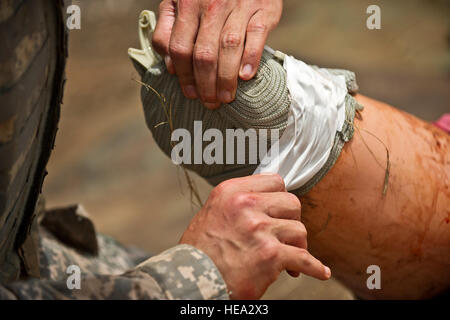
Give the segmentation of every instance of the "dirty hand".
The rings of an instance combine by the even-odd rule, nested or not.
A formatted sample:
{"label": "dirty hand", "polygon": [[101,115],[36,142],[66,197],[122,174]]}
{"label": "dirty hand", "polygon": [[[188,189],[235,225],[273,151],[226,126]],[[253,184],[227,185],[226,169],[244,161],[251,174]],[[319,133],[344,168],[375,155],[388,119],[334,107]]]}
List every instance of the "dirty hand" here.
{"label": "dirty hand", "polygon": [[181,239],[179,243],[192,245],[206,253],[215,263],[222,275],[231,294],[231,299],[257,299],[262,296],[270,284],[274,282],[283,270],[287,270],[293,276],[298,276],[300,272],[322,280],[329,280],[331,272],[329,268],[324,265],[307,251],[307,240],[305,226],[300,222],[301,206],[297,197],[287,192],[283,180],[279,175],[271,174],[262,174],[225,181],[213,189],[206,203],[193,219]]}
{"label": "dirty hand", "polygon": [[169,73],[176,73],[185,96],[191,99],[200,98],[206,107],[210,109],[218,108],[221,103],[228,103],[234,100],[237,86],[238,75],[242,80],[250,80],[256,74],[268,34],[276,26],[280,19],[282,10],[282,0],[163,0],[160,5],[160,15],[153,37],[152,43],[157,52],[164,57]]}

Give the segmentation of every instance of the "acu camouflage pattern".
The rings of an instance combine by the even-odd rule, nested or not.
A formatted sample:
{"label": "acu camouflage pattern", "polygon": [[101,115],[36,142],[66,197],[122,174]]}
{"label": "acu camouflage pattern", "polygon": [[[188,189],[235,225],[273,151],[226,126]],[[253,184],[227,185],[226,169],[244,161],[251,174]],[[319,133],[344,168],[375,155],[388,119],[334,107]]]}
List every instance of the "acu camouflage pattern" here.
{"label": "acu camouflage pattern", "polygon": [[[96,245],[90,244],[83,248],[73,241],[82,229],[79,224],[73,224],[65,230],[71,230],[63,242],[42,223],[45,219],[45,212],[44,217],[40,217],[39,232],[39,267],[40,279],[30,278],[24,281],[12,282],[0,287],[0,299],[196,299],[229,299],[224,281],[219,271],[209,257],[199,250],[189,245],[178,245],[156,256],[147,259],[148,255],[138,250],[127,248],[108,236],[97,234],[93,228],[91,234],[85,233],[86,239],[95,239]],[[81,289],[68,289],[67,280],[70,274],[65,273],[70,265],[77,265],[81,271]],[[68,214],[79,215],[80,219],[89,219],[81,206],[73,206],[62,210],[56,210],[61,216],[61,224],[65,219]],[[92,252],[89,248],[97,247],[97,253]],[[140,264],[136,266],[136,263],[143,260]]]}
{"label": "acu camouflage pattern", "polygon": [[180,245],[168,250],[157,256],[153,257],[138,265],[137,269],[146,273],[153,277],[160,285],[165,296],[170,299],[182,299],[187,297],[198,300],[207,299],[229,299],[225,284],[220,273],[212,261],[201,251],[189,245]]}
{"label": "acu camouflage pattern", "polygon": [[[94,226],[80,206],[45,212],[44,207],[38,200],[45,174],[45,167],[54,144],[63,92],[65,62],[67,55],[67,35],[64,16],[65,6],[63,0],[0,0],[0,68],[0,192],[0,299],[228,299],[225,284],[218,270],[208,256],[193,247],[183,245],[172,248],[160,255],[147,260],[148,256],[139,251],[126,248],[107,236],[96,234]],[[66,269],[71,265],[79,265],[81,272],[81,289],[68,290]]]}

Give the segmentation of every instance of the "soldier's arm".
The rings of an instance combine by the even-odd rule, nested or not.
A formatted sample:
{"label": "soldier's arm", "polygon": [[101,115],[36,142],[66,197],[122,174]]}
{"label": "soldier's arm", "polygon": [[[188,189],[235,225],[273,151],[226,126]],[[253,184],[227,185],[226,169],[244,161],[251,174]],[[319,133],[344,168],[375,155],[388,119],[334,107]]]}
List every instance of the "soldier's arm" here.
{"label": "soldier's arm", "polygon": [[297,276],[301,273],[323,280],[330,279],[331,271],[307,251],[306,230],[300,221],[301,209],[299,200],[293,195],[287,192],[282,178],[275,174],[262,174],[228,180],[214,188],[204,206],[194,217],[182,237],[179,245],[145,261],[133,269],[119,276],[88,276],[82,279],[78,290],[70,289],[65,281],[44,281],[34,280],[9,284],[0,288],[0,298],[41,299],[226,299],[259,299],[270,285],[276,280],[282,270],[287,270],[292,276]]}
{"label": "soldier's arm", "polygon": [[36,279],[11,283],[7,285],[0,285],[0,299],[141,299],[229,299],[225,283],[219,271],[209,257],[201,251],[189,245],[179,245],[145,261],[133,269],[121,275],[92,275],[81,278],[79,289],[69,289],[68,281],[57,281]]}

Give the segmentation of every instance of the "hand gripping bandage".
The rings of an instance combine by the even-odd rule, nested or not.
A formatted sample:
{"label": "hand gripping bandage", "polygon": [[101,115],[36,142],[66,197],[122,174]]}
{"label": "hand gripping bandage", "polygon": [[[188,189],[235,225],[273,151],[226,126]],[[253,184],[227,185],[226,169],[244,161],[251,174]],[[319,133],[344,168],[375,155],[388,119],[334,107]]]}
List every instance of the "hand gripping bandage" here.
{"label": "hand gripping bandage", "polygon": [[[145,11],[140,15],[139,26],[142,50],[130,49],[129,54],[142,79],[143,85],[141,93],[146,122],[156,142],[166,155],[173,157],[174,146],[173,136],[177,129],[185,130],[192,138],[187,142],[191,148],[183,150],[183,158],[189,160],[181,163],[184,167],[194,171],[214,185],[231,178],[265,172],[277,172],[284,178],[287,189],[301,195],[305,194],[326,175],[337,159],[344,144],[352,138],[355,110],[361,107],[351,95],[358,90],[354,73],[345,70],[317,68],[266,47],[256,76],[250,81],[239,81],[235,100],[231,103],[222,105],[218,110],[207,110],[199,100],[189,100],[183,95],[176,76],[169,74],[162,60],[152,49],[146,34],[153,31],[156,21],[153,12]],[[230,130],[240,130],[247,132],[251,128],[258,139],[259,151],[250,144],[250,139],[246,139],[244,156],[239,159],[235,144],[232,149],[227,147],[222,161],[202,161],[202,152],[208,148],[212,136],[229,137]]]}

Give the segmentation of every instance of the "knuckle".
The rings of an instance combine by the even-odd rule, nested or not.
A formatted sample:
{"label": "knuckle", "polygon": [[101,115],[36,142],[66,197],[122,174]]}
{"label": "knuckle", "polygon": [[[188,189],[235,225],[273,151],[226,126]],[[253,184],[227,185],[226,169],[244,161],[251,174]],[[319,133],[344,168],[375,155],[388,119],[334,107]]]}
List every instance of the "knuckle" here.
{"label": "knuckle", "polygon": [[260,55],[260,50],[259,50],[256,48],[250,47],[245,49],[244,56],[249,60],[258,60]]}
{"label": "knuckle", "polygon": [[309,254],[307,250],[303,248],[298,248],[298,251],[297,256],[303,264],[308,264],[310,263],[308,257],[309,259]]}
{"label": "knuckle", "polygon": [[304,223],[298,222],[298,231],[301,237],[303,238],[307,238],[307,233],[308,235],[306,227],[302,224]]}
{"label": "knuckle", "polygon": [[[177,1],[178,5],[178,9],[181,10],[185,9],[186,8],[191,8],[194,4],[194,0],[179,0]],[[172,1],[174,0],[170,0]]]}
{"label": "knuckle", "polygon": [[222,70],[218,72],[218,81],[219,79],[218,85],[222,87],[232,87],[237,86],[237,75],[235,75],[231,74],[228,70]]}
{"label": "knuckle", "polygon": [[313,265],[313,264],[309,258],[310,257],[306,256],[305,257],[302,261],[303,267],[307,268]]}
{"label": "knuckle", "polygon": [[217,54],[215,54],[213,49],[208,47],[199,47],[201,48],[196,48],[194,52],[194,63],[198,66],[203,67],[203,66],[207,67],[211,67],[215,65],[217,60]]}
{"label": "knuckle", "polygon": [[221,196],[229,190],[230,188],[231,183],[230,180],[227,180],[222,182],[218,185],[212,190],[210,195],[212,198],[216,198]]}
{"label": "knuckle", "polygon": [[223,195],[223,191],[220,185],[216,187],[210,192],[208,199],[209,201],[213,201],[217,199],[218,197],[219,199],[222,193]]}
{"label": "knuckle", "polygon": [[278,174],[275,174],[272,176],[273,182],[278,189],[285,189],[285,183],[283,178]]}
{"label": "knuckle", "polygon": [[291,206],[295,209],[297,210],[301,210],[301,203],[299,199],[296,195],[293,194],[288,192],[287,194],[289,198],[290,203],[291,201]]}
{"label": "knuckle", "polygon": [[307,238],[308,234],[308,232],[306,228],[302,223],[301,226],[302,232],[304,237]]}
{"label": "knuckle", "polygon": [[244,215],[245,219],[245,224],[244,222],[246,232],[254,235],[260,232],[261,231],[267,231],[269,228],[269,224],[270,224],[268,220],[256,215],[252,212],[245,211],[243,212],[248,214]]}
{"label": "knuckle", "polygon": [[227,32],[222,36],[221,43],[221,48],[225,49],[229,49],[238,48],[243,44],[243,38],[240,34],[231,32]]}
{"label": "knuckle", "polygon": [[249,23],[247,30],[249,33],[253,33],[264,34],[268,32],[269,31],[269,27],[266,23],[262,21],[257,20]]}
{"label": "knuckle", "polygon": [[279,255],[279,247],[277,242],[272,240],[267,240],[264,244],[260,251],[259,249],[260,255],[260,259],[263,261],[267,262],[271,262],[276,261]]}
{"label": "knuckle", "polygon": [[201,2],[200,5],[205,13],[208,14],[210,14],[216,12],[222,8],[223,8],[226,3],[226,1],[224,0],[207,0]]}
{"label": "knuckle", "polygon": [[191,49],[187,46],[178,42],[171,42],[169,46],[169,53],[172,58],[172,59],[181,60],[186,60],[191,59],[192,53]]}
{"label": "knuckle", "polygon": [[231,203],[234,208],[246,208],[253,207],[255,204],[256,198],[249,193],[243,192],[234,193]]}

